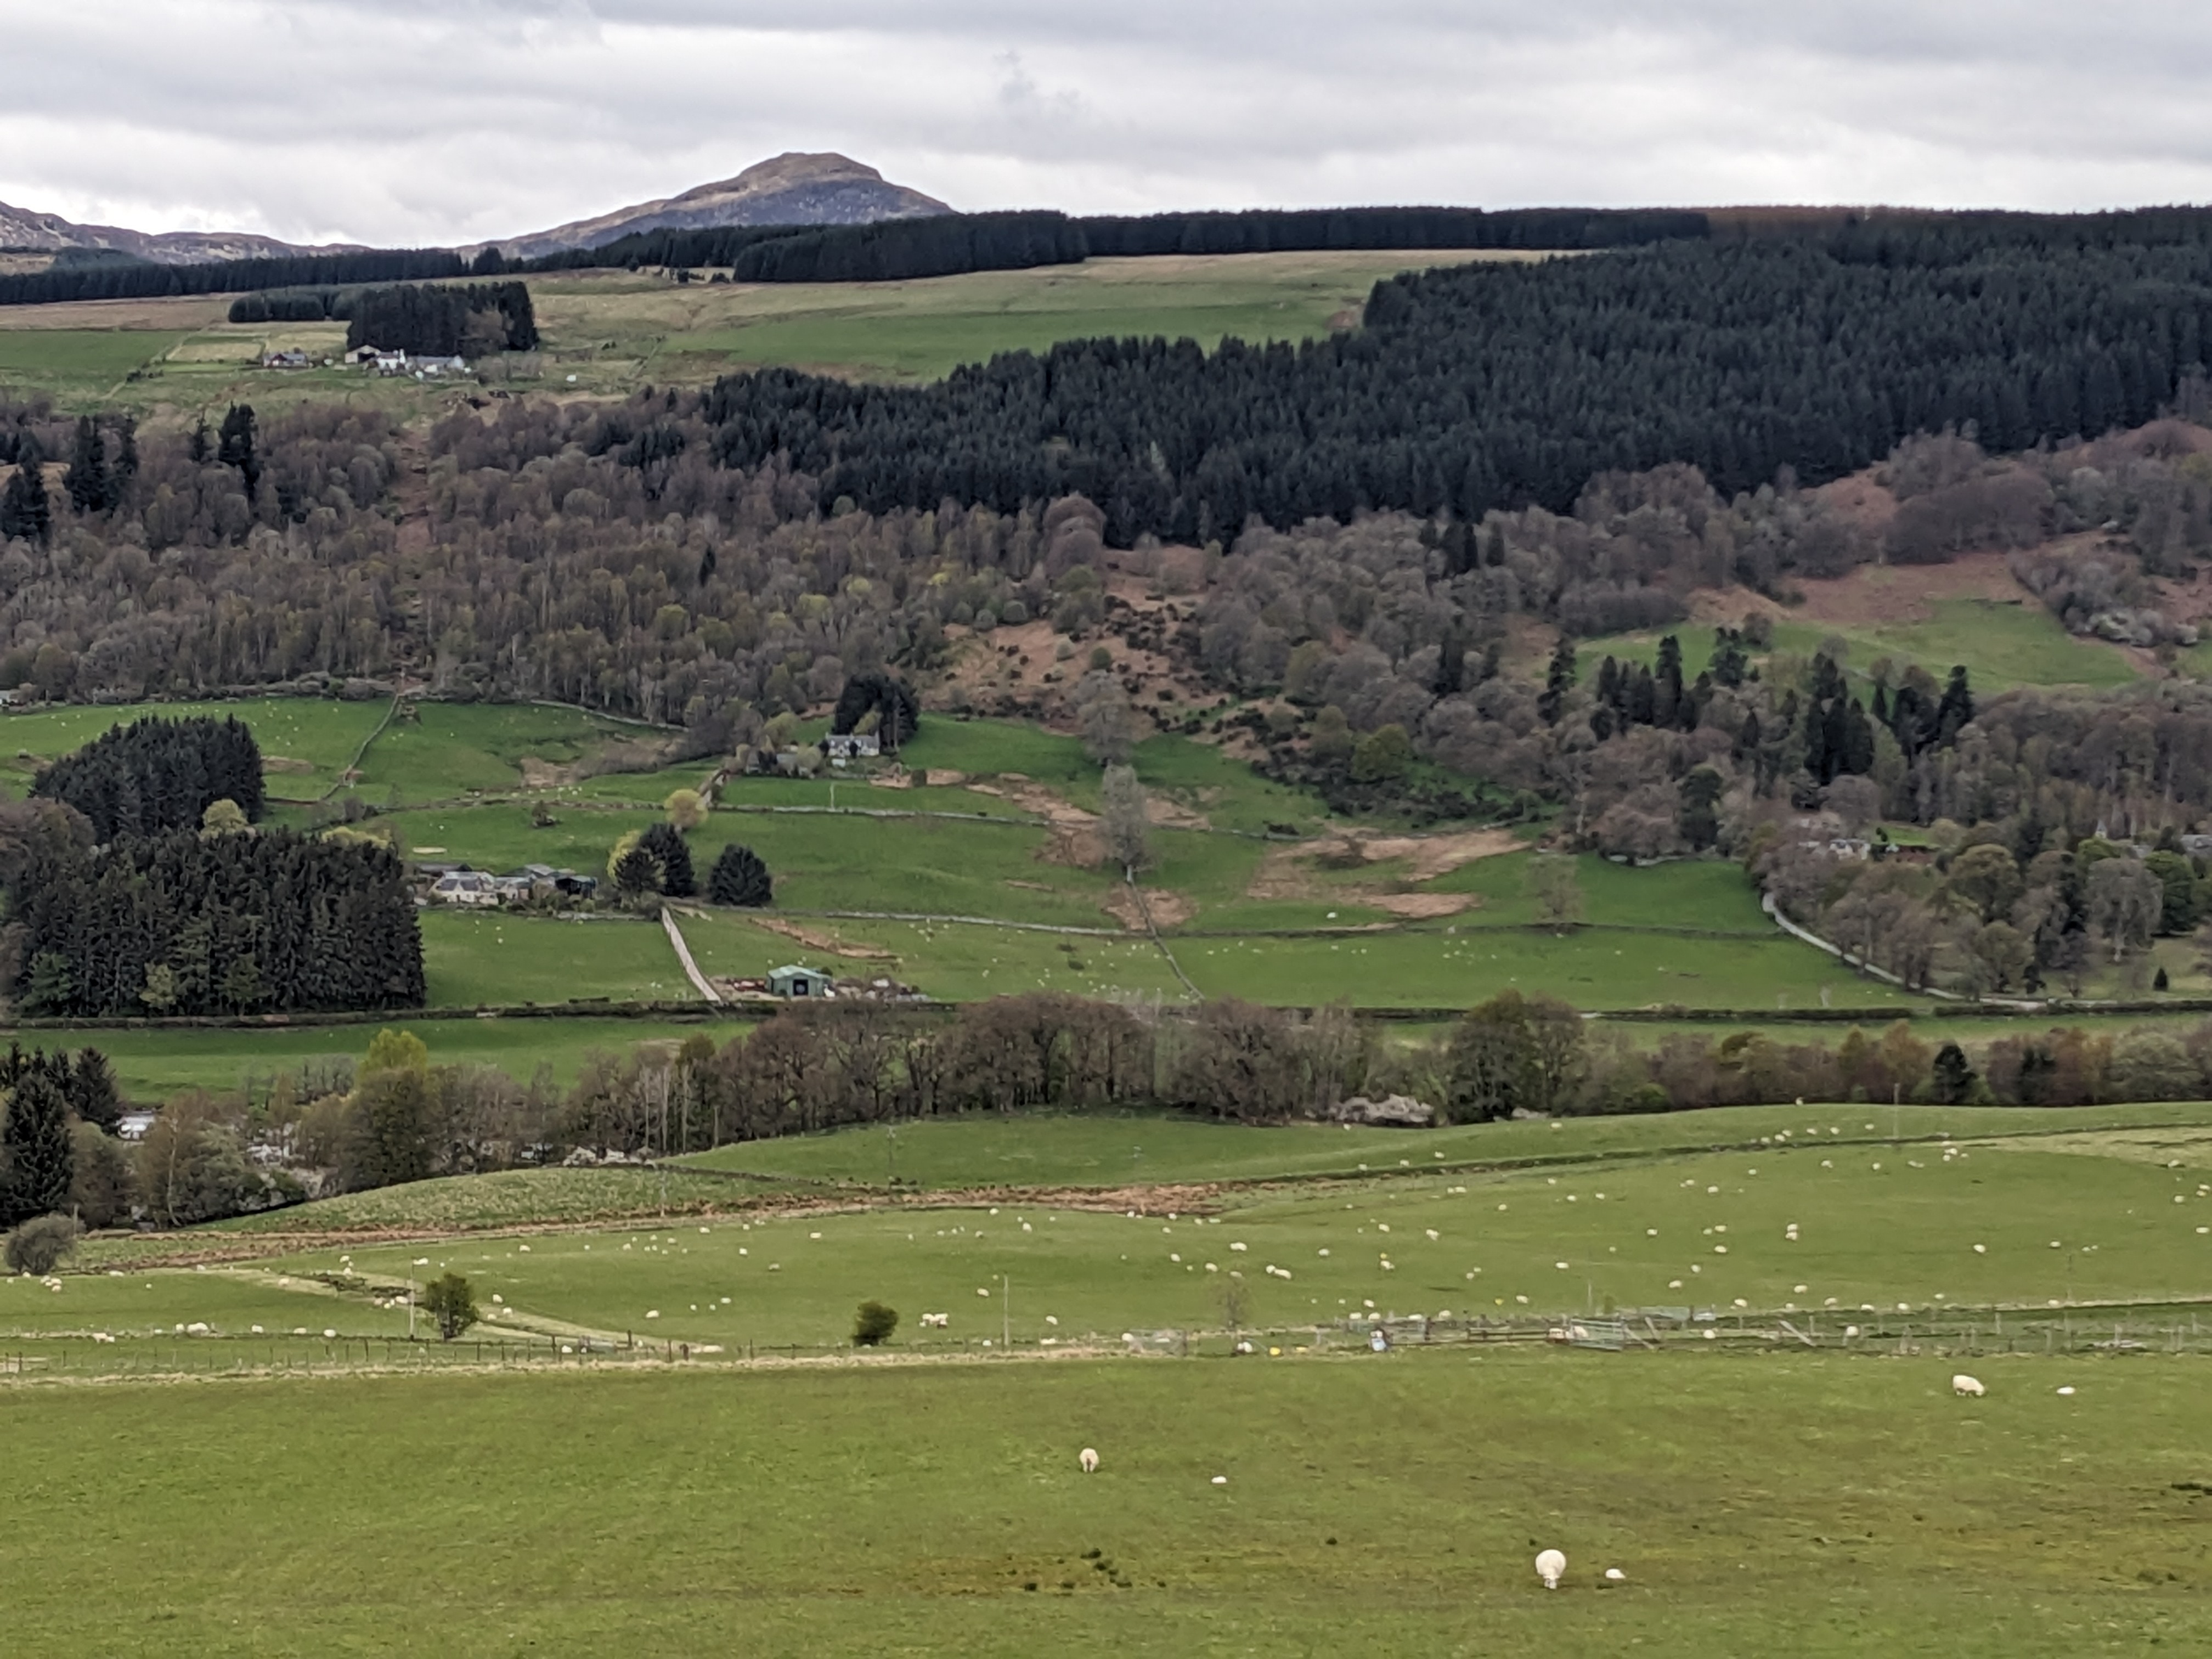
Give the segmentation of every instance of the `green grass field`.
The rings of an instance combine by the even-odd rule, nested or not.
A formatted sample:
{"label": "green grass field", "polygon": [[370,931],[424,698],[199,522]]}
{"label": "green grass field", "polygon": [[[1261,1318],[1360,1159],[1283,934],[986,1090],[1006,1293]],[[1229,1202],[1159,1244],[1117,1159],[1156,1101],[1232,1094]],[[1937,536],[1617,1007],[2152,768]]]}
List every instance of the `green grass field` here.
{"label": "green grass field", "polygon": [[[60,1524],[10,1528],[1,1547],[13,1639],[41,1654],[413,1652],[428,1626],[456,1651],[517,1653],[553,1644],[696,1652],[743,1620],[746,1652],[1343,1651],[1529,1653],[2119,1654],[2212,1641],[2203,1335],[2193,1316],[2212,1262],[2212,1105],[2080,1110],[1905,1109],[1895,1119],[1854,1106],[1772,1109],[1410,1133],[1243,1129],[1133,1118],[930,1123],[900,1131],[901,1179],[929,1186],[1263,1179],[1126,1213],[1054,1203],[788,1205],[777,1188],[882,1176],[880,1130],[731,1149],[702,1162],[757,1177],[628,1170],[551,1170],[441,1181],[334,1200],[161,1242],[292,1253],[191,1268],[131,1266],[134,1239],[95,1244],[80,1273],[0,1279],[0,1404],[22,1502]],[[1613,1304],[1712,1308],[1711,1340],[1616,1353],[1462,1343],[1370,1355],[1346,1328],[1373,1312],[1528,1322]],[[488,1345],[409,1346],[404,1285],[450,1269],[472,1280]],[[1256,1352],[1232,1363],[1217,1336],[1189,1359],[1087,1358],[1132,1330],[1218,1328],[1233,1284]],[[906,1321],[880,1360],[746,1367],[769,1347],[830,1355],[864,1296],[890,1300]],[[1528,1566],[1541,1547],[1568,1553],[1567,1583],[1547,1595]],[[1985,1399],[1954,1399],[1948,1379],[1964,1364],[1988,1383]],[[2099,1352],[2084,1345],[2124,1320],[2141,1346]],[[1006,1337],[1051,1363],[988,1363]],[[118,1603],[93,1593],[128,1564],[133,1594]],[[559,1352],[586,1339],[618,1346],[596,1360]]]}
{"label": "green grass field", "polygon": [[[2074,637],[2043,607],[2026,597],[2015,602],[1966,598],[1931,600],[1925,622],[1835,628],[1784,620],[1773,630],[1774,649],[1808,657],[1832,635],[1843,637],[1851,647],[1848,666],[1861,672],[1886,655],[1900,669],[1915,661],[1942,681],[1956,663],[1968,666],[1976,690],[1990,693],[2027,685],[2079,685],[2101,689],[2131,684],[2140,677],[2125,655],[2108,643]],[[1594,677],[1605,656],[1647,664],[1654,663],[1661,635],[1672,632],[1680,639],[1686,678],[1692,678],[1710,664],[1712,629],[1685,623],[1669,629],[1582,641],[1578,659],[1584,678]]]}
{"label": "green grass field", "polygon": [[689,1001],[697,1000],[661,927],[649,921],[624,919],[572,921],[542,917],[431,910],[421,916],[429,1002],[437,1007],[565,1003],[603,999],[612,1001]]}
{"label": "green grass field", "polygon": [[[1862,1312],[1929,1314],[1947,1306],[2041,1308],[2084,1302],[2161,1303],[2203,1296],[2212,1257],[2212,1111],[2203,1107],[2107,1109],[2101,1119],[2053,1109],[1899,1113],[1896,1128],[1925,1136],[1951,1125],[1958,1143],[1891,1142],[1888,1109],[1836,1106],[1466,1128],[1424,1135],[1335,1130],[1227,1130],[1146,1118],[908,1126],[895,1145],[879,1130],[723,1150],[695,1162],[776,1184],[900,1178],[941,1187],[1173,1184],[1199,1214],[1102,1213],[1037,1197],[958,1210],[875,1204],[831,1213],[777,1215],[757,1210],[668,1232],[584,1231],[529,1239],[461,1241],[428,1253],[432,1268],[460,1270],[519,1315],[692,1343],[836,1345],[853,1304],[875,1295],[908,1312],[949,1311],[946,1333],[910,1331],[904,1346],[959,1346],[1005,1329],[1026,1343],[1219,1323],[1224,1274],[1242,1273],[1251,1325],[1304,1327],[1359,1313],[1556,1315],[1601,1305],[1743,1307],[1828,1320],[1827,1335]],[[516,1191],[480,1200],[456,1182],[376,1197],[375,1215],[393,1225],[410,1201],[429,1226],[483,1202],[489,1224],[518,1219]],[[364,1242],[349,1256],[357,1272],[404,1280],[422,1251]],[[332,1250],[270,1262],[266,1271],[300,1277],[339,1267]],[[313,1205],[251,1224],[297,1232],[319,1227]],[[1225,1178],[1273,1183],[1210,1196],[1200,1183]]]}
{"label": "green grass field", "polygon": [[[530,279],[544,350],[489,370],[498,384],[620,395],[642,385],[698,384],[742,368],[788,366],[859,378],[906,382],[931,380],[1002,351],[1044,349],[1060,340],[1103,335],[1195,338],[1210,349],[1228,334],[1250,340],[1303,340],[1354,325],[1374,283],[1411,266],[1539,257],[1497,252],[1318,252],[1094,260],[1077,266],[871,284],[681,285],[652,273],[573,272]],[[441,405],[453,386],[334,368],[272,373],[257,367],[264,351],[296,347],[319,356],[342,344],[343,332],[326,325],[228,325],[223,296],[14,307],[0,314],[0,386],[49,393],[70,409],[112,404],[167,414],[247,399],[265,410],[303,400],[343,398],[413,416]]]}
{"label": "green grass field", "polygon": [[173,331],[0,327],[0,384],[24,391],[43,392],[76,402],[104,395],[132,372],[179,344],[183,337]]}
{"label": "green grass field", "polygon": [[1018,349],[1042,349],[1060,340],[1106,335],[1194,338],[1210,349],[1226,334],[1253,341],[1309,339],[1356,319],[1375,283],[1409,266],[1527,256],[1472,253],[1318,252],[1092,260],[1082,265],[882,283],[678,286],[651,276],[595,271],[532,279],[532,289],[550,363],[587,386],[617,385],[635,377],[680,384],[744,368],[791,366],[861,378],[908,382],[939,378],[957,366]]}
{"label": "green grass field", "polygon": [[0,715],[0,780],[16,795],[27,790],[40,767],[82,746],[113,727],[145,718],[236,717],[250,726],[264,754],[265,787],[272,800],[313,800],[326,793],[386,716],[386,702],[353,702],[295,698],[272,698],[222,702],[187,702],[41,708]]}
{"label": "green grass field", "polygon": [[[1995,1368],[1989,1401],[1953,1401],[1942,1358],[1876,1363],[1829,1357],[1715,1363],[1595,1355],[1507,1355],[766,1373],[380,1377],[205,1386],[9,1390],[1,1397],[25,1501],[66,1524],[11,1528],[0,1553],[10,1583],[11,1639],[40,1654],[292,1654],[608,1650],[674,1654],[741,1645],[759,1655],[1326,1652],[1536,1654],[2065,1655],[2185,1650],[2212,1641],[2202,1482],[2209,1399],[2192,1363],[2022,1361]],[[1528,1566],[1540,1545],[1567,1551],[1567,1584],[1547,1595]],[[1101,1449],[1098,1475],[1076,1470],[1079,1445]]]}

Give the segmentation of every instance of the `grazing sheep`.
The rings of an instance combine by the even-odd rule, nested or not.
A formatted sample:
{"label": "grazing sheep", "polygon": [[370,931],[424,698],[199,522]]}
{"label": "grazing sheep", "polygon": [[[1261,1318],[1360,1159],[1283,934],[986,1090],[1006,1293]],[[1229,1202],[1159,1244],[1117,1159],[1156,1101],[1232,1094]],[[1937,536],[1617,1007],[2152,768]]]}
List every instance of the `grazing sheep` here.
{"label": "grazing sheep", "polygon": [[1093,1449],[1085,1446],[1079,1454],[1079,1462],[1083,1472],[1087,1474],[1097,1472],[1099,1463],[1099,1454]]}
{"label": "grazing sheep", "polygon": [[924,1328],[944,1328],[949,1325],[949,1313],[925,1313],[921,1317],[921,1323]]}
{"label": "grazing sheep", "polygon": [[1956,1374],[1951,1380],[1954,1395],[1960,1396],[1982,1397],[1986,1394],[1985,1386],[1978,1379],[1967,1374]]}
{"label": "grazing sheep", "polygon": [[1547,1549],[1536,1555],[1534,1566],[1547,1590],[1556,1589],[1566,1567],[1566,1559],[1562,1552],[1556,1549]]}

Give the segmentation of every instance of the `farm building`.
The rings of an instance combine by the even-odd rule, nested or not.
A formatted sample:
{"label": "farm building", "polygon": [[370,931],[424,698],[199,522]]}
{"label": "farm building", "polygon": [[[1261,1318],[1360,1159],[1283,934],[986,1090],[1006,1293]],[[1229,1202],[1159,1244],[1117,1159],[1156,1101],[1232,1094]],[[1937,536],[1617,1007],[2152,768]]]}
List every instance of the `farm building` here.
{"label": "farm building", "polygon": [[495,878],[480,872],[462,868],[440,875],[429,889],[432,902],[473,908],[501,905],[504,896]]}
{"label": "farm building", "polygon": [[786,998],[824,998],[833,995],[833,981],[830,975],[807,967],[791,965],[773,969],[769,975],[769,988],[772,995]]}
{"label": "farm building", "polygon": [[833,764],[841,764],[855,758],[875,758],[880,754],[879,738],[875,733],[830,734],[822,740],[823,752]]}

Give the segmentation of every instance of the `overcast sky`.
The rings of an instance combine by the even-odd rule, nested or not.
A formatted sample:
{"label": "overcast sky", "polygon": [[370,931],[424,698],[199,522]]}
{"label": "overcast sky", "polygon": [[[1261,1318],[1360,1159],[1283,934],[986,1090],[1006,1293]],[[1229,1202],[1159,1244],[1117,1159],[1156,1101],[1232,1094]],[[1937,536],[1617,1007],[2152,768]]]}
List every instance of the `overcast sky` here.
{"label": "overcast sky", "polygon": [[518,234],[726,176],[783,149],[837,149],[963,209],[1043,205],[1081,211],[1399,201],[1475,204],[1874,202],[2064,209],[2212,198],[2212,5],[2182,0],[0,0],[0,201],[139,229],[252,229],[295,240],[439,245]]}

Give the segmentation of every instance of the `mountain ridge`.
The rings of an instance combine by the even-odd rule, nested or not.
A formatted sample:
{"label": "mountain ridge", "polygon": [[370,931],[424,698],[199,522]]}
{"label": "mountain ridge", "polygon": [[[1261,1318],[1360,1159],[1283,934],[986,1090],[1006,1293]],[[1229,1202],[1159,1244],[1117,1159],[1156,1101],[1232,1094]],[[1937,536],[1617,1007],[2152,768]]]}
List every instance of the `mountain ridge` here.
{"label": "mountain ridge", "polygon": [[[629,204],[608,212],[520,235],[467,244],[456,250],[469,255],[492,246],[509,258],[599,246],[629,234],[658,229],[780,225],[845,225],[951,214],[954,209],[921,192],[887,181],[877,169],[836,153],[789,152],[755,164],[731,178],[696,185],[674,196]],[[64,217],[0,202],[0,252],[61,254],[74,252],[109,252],[161,264],[187,264],[238,259],[367,251],[364,243],[301,245],[255,234],[227,231],[148,233],[124,227],[77,223]]]}

